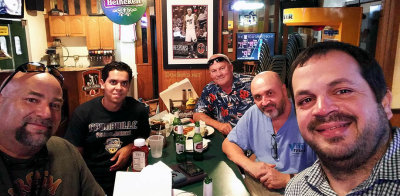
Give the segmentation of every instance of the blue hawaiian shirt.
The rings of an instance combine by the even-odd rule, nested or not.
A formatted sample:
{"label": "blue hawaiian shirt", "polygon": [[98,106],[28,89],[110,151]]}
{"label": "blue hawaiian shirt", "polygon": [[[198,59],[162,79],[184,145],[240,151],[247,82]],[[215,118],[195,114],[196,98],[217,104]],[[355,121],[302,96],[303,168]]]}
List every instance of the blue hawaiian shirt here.
{"label": "blue hawaiian shirt", "polygon": [[216,120],[224,123],[229,122],[233,128],[246,111],[248,109],[255,103],[251,94],[250,87],[253,76],[243,75],[235,73],[234,72],[233,77],[232,91],[228,94],[223,91],[219,86],[212,81],[205,86],[199,99],[196,105],[195,112],[204,113]]}

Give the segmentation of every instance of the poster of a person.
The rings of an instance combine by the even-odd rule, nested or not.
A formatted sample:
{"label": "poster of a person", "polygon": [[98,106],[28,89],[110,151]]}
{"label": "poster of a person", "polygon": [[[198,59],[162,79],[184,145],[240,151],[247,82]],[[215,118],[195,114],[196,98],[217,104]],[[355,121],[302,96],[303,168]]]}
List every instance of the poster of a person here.
{"label": "poster of a person", "polygon": [[194,58],[207,58],[207,5],[188,5],[184,6],[180,5],[175,5],[177,6],[172,6],[172,13],[173,17],[172,21],[173,41],[173,59]]}

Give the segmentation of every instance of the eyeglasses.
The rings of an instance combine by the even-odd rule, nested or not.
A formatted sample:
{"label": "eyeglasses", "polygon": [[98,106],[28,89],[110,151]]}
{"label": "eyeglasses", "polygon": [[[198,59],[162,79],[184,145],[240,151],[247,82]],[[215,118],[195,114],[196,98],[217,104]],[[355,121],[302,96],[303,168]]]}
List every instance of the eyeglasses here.
{"label": "eyeglasses", "polygon": [[218,58],[210,59],[207,63],[207,65],[210,66],[215,62],[219,62],[228,61],[223,57],[216,57]]}
{"label": "eyeglasses", "polygon": [[0,92],[4,89],[4,88],[18,72],[38,72],[42,73],[46,72],[46,68],[47,68],[49,73],[55,77],[60,83],[62,86],[64,79],[64,78],[60,72],[59,71],[59,70],[54,67],[50,67],[45,65],[41,63],[33,62],[28,62],[17,67],[14,72],[10,75],[4,83],[2,87],[1,85]]}
{"label": "eyeglasses", "polygon": [[271,143],[272,147],[271,152],[272,157],[277,160],[278,158],[278,151],[276,138],[276,134],[271,134],[272,140],[271,138]]}

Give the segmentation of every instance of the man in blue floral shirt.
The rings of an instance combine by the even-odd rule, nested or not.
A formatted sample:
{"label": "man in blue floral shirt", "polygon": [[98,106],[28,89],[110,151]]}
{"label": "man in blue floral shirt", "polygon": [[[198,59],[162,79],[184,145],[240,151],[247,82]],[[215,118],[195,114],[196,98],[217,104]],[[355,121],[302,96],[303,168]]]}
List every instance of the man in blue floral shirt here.
{"label": "man in blue floral shirt", "polygon": [[254,77],[233,73],[233,66],[227,56],[222,54],[216,54],[211,56],[208,63],[210,74],[212,81],[204,87],[200,98],[196,106],[193,118],[196,121],[202,120],[208,125],[212,126],[225,135],[229,133],[243,115],[247,109],[253,105],[253,98],[250,91],[250,85],[253,78]]}

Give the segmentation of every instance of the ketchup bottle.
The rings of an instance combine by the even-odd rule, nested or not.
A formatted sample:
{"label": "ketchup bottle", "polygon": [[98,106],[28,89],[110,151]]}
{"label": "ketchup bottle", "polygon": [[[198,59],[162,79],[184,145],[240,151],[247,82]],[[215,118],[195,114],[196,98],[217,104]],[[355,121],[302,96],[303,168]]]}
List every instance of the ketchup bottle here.
{"label": "ketchup bottle", "polygon": [[148,157],[149,149],[145,144],[145,139],[141,138],[139,138],[134,140],[134,145],[132,148],[132,170],[136,172],[140,172],[142,169],[148,165]]}

